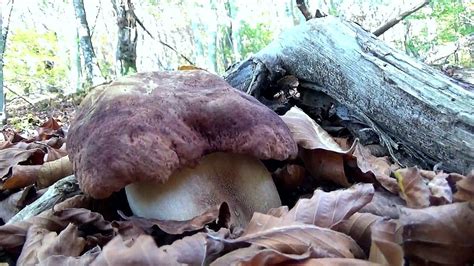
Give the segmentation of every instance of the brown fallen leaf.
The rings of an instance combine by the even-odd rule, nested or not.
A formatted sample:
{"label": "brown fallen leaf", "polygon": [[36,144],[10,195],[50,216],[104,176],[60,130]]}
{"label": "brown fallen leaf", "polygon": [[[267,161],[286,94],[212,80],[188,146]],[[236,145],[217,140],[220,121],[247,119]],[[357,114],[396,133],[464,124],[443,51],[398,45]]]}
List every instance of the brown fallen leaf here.
{"label": "brown fallen leaf", "polygon": [[370,213],[378,216],[391,218],[394,219],[399,219],[400,207],[406,207],[405,201],[398,196],[382,190],[380,189],[376,189],[373,196],[372,201],[360,209],[359,212]]}
{"label": "brown fallen leaf", "polygon": [[342,189],[329,192],[325,192],[321,190],[316,190],[312,198],[308,199],[300,199],[294,207],[284,216],[282,218],[287,221],[295,221],[307,224],[313,224],[321,227],[330,228],[348,218],[372,200],[374,193],[374,189],[372,184],[356,184],[350,188],[342,190]]}
{"label": "brown fallen leaf", "polygon": [[422,209],[415,209],[403,208],[401,211],[400,221],[403,228],[403,248],[405,255],[411,262],[427,264],[443,264],[464,265],[474,263],[474,202],[465,202],[461,203],[456,203],[440,206],[435,206]]}
{"label": "brown fallen leaf", "polygon": [[61,221],[65,223],[72,223],[82,227],[87,227],[89,231],[98,232],[111,238],[113,237],[113,228],[110,222],[104,219],[103,215],[85,208],[62,208],[57,211],[55,206],[53,209],[53,215]]}
{"label": "brown fallen leaf", "polygon": [[70,223],[58,236],[56,232],[52,232],[34,225],[29,228],[28,231],[27,237],[20,256],[17,262],[20,265],[34,265],[40,263],[40,264],[48,258],[55,255],[72,256],[79,256],[82,252],[86,244],[84,238],[78,236],[78,227]]}
{"label": "brown fallen leaf", "polygon": [[431,193],[427,185],[427,183],[420,174],[418,168],[414,167],[396,170],[394,174],[397,179],[400,189],[400,197],[406,201],[408,207],[413,208],[423,208],[431,205],[429,200]]}
{"label": "brown fallen leaf", "polygon": [[203,265],[208,264],[218,256],[224,248],[223,243],[216,239],[225,238],[229,231],[221,230],[212,237],[208,234],[204,233],[198,233],[188,237],[176,241],[172,244],[158,248],[151,236],[143,235],[134,240],[132,239],[125,241],[119,236],[111,240],[108,244],[104,246],[103,250],[91,264],[92,265],[172,265],[180,264],[178,263],[193,265]]}
{"label": "brown fallen leaf", "polygon": [[251,247],[242,248],[235,250],[220,257],[211,263],[211,266],[217,266],[238,265],[242,266],[251,265],[275,265],[284,263],[286,266],[288,263],[302,261],[310,258],[311,254],[311,250],[309,249],[304,253],[299,255],[282,253],[276,250],[262,248],[257,246],[249,246]]}
{"label": "brown fallen leaf", "polygon": [[290,130],[294,139],[300,147],[310,150],[318,149],[322,149],[330,151],[334,151],[344,153],[344,152],[329,134],[323,129],[301,109],[295,106],[290,109],[285,115],[281,116],[282,120],[286,123]]}
{"label": "brown fallen leaf", "polygon": [[271,215],[275,217],[281,217],[285,215],[289,212],[288,206],[281,206],[277,208],[273,208],[271,209],[266,213],[269,215]]}
{"label": "brown fallen leaf", "polygon": [[[63,157],[68,155],[67,151],[63,148],[58,149],[50,147],[51,146],[46,146],[47,150],[47,152],[45,156],[45,162],[48,162],[57,160]],[[65,146],[64,144],[63,146]]]}
{"label": "brown fallen leaf", "polygon": [[[397,194],[399,193],[399,188],[396,179],[389,176],[394,168],[390,162],[388,157],[376,157],[371,154],[369,150],[360,144],[357,144],[355,149],[353,155],[356,159],[356,163],[360,171],[355,178],[357,180],[369,180],[373,178],[379,183],[386,189],[392,193]],[[365,175],[373,175],[373,177],[369,177]],[[351,160],[348,157],[347,160]]]}
{"label": "brown fallen leaf", "polygon": [[346,187],[350,187],[351,183],[348,181],[344,167],[344,158],[343,154],[337,152],[320,149],[309,150],[307,149],[300,149],[300,156],[304,163],[305,167],[312,177],[319,180],[325,180],[333,182],[341,186]]}
{"label": "brown fallen leaf", "polygon": [[348,219],[343,221],[337,225],[332,229],[346,234],[353,238],[366,254],[369,254],[370,247],[372,239],[371,236],[371,228],[376,222],[384,220],[384,218],[379,216],[374,215],[369,213],[355,213]]}
{"label": "brown fallen leaf", "polygon": [[306,171],[304,167],[296,164],[288,164],[282,168],[275,171],[273,175],[275,183],[279,186],[281,186],[286,189],[295,189],[302,184],[306,175]]}
{"label": "brown fallen leaf", "polygon": [[119,211],[119,215],[125,220],[129,221],[136,225],[136,226],[145,230],[150,228],[154,226],[158,226],[161,230],[169,234],[175,235],[182,234],[188,232],[197,231],[203,229],[207,225],[211,224],[215,222],[221,225],[219,227],[227,227],[229,222],[230,214],[229,208],[227,203],[223,203],[219,206],[216,206],[208,210],[202,214],[193,218],[193,219],[185,221],[163,220],[141,218],[141,217],[134,216],[126,217],[123,213]]}
{"label": "brown fallen leaf", "polygon": [[40,152],[44,154],[41,150],[37,149],[33,149],[27,150],[16,148],[10,148],[6,149],[0,150],[0,178],[1,178],[7,175],[10,170],[10,168],[18,164],[18,163],[23,162],[27,160],[35,153]]}
{"label": "brown fallen leaf", "polygon": [[296,263],[290,263],[285,265],[287,265],[311,266],[375,266],[380,265],[382,264],[373,263],[368,261],[357,259],[334,258],[333,258],[321,258],[317,259],[309,259],[305,261]]}
{"label": "brown fallen leaf", "polygon": [[13,189],[22,188],[34,184],[40,189],[47,187],[51,185],[60,179],[69,175],[73,174],[72,164],[67,156],[66,156],[54,161],[47,162],[41,165],[19,165],[13,166],[12,175],[7,179],[5,181],[2,186],[3,189]]}
{"label": "brown fallen leaf", "polygon": [[371,244],[369,261],[379,263],[385,265],[401,266],[404,265],[404,255],[403,250],[400,244],[402,240],[401,231],[401,227],[399,223],[395,221],[386,221],[382,220],[377,222],[371,226],[372,243]]}
{"label": "brown fallen leaf", "polygon": [[304,163],[306,170],[315,178],[331,181],[342,186],[347,187],[351,185],[346,176],[344,169],[344,164],[343,155],[352,151],[343,151],[330,135],[316,123],[305,113],[297,107],[292,107],[285,115],[281,116],[282,120],[286,123],[290,130],[294,139],[300,148],[300,156]]}
{"label": "brown fallen leaf", "polygon": [[254,214],[243,235],[233,240],[229,240],[221,239],[227,243],[249,243],[269,249],[277,250],[282,253],[300,255],[305,253],[310,247],[314,247],[312,254],[313,257],[328,257],[357,258],[364,258],[364,253],[356,243],[351,238],[344,234],[325,228],[320,227],[310,224],[305,224],[259,213]]}
{"label": "brown fallen leaf", "polygon": [[463,176],[455,174],[450,174],[450,178],[454,178],[458,179],[455,184],[456,190],[457,190],[454,194],[453,196],[454,200],[458,202],[469,201],[474,201],[474,171],[470,171],[472,172],[466,176]]}
{"label": "brown fallen leaf", "polygon": [[59,136],[64,136],[64,134],[61,130],[61,126],[58,123],[54,118],[51,117],[45,122],[37,129],[38,133],[37,139],[40,140],[46,140],[54,136],[61,135]]}
{"label": "brown fallen leaf", "polygon": [[[0,248],[13,253],[19,252],[25,241],[28,229],[33,225],[35,225],[49,231],[60,231],[66,227],[69,223],[61,220],[53,214],[53,210],[48,210],[37,215],[20,222],[0,226]],[[89,197],[82,195],[77,195],[66,200],[54,206],[56,211],[68,208],[83,207],[89,207],[91,202]]]}
{"label": "brown fallen leaf", "polygon": [[34,184],[38,177],[38,173],[39,173],[42,166],[40,165],[14,165],[12,169],[11,175],[6,179],[2,185],[2,189],[17,189],[26,187]]}
{"label": "brown fallen leaf", "polygon": [[432,205],[441,205],[448,204],[453,202],[453,194],[450,186],[448,183],[447,178],[450,176],[447,174],[441,173],[439,174],[438,174],[429,181],[428,186],[431,192],[430,199],[431,206]]}
{"label": "brown fallen leaf", "polygon": [[76,256],[54,255],[50,256],[43,260],[38,264],[39,266],[62,265],[73,266],[77,266],[90,265],[100,253],[101,251],[100,247],[98,246],[97,246],[89,250],[80,256]]}

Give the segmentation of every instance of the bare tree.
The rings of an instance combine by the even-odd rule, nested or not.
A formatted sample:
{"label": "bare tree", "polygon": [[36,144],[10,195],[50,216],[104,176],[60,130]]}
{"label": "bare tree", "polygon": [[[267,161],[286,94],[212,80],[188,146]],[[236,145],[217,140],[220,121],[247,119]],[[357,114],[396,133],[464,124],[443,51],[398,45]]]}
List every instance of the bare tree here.
{"label": "bare tree", "polygon": [[0,5],[0,29],[1,33],[0,40],[0,100],[1,112],[0,117],[3,124],[5,124],[7,119],[6,106],[6,101],[4,91],[4,77],[3,72],[4,60],[4,56],[9,29],[10,21],[11,16],[14,4],[14,0],[10,0],[6,5],[8,11],[5,25],[3,22],[3,14],[2,9],[3,5]]}
{"label": "bare tree", "polygon": [[77,26],[80,46],[84,60],[84,63],[86,71],[86,87],[89,86],[102,83],[104,79],[101,74],[97,61],[96,56],[92,44],[91,38],[90,31],[87,20],[83,0],[73,0],[73,3],[77,22]]}

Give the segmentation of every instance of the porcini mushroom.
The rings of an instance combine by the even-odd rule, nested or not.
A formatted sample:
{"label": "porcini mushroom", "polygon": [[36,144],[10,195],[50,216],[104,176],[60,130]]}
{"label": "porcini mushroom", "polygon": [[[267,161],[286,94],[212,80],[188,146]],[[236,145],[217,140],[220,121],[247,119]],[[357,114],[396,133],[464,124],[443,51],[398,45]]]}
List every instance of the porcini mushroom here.
{"label": "porcini mushroom", "polygon": [[189,220],[222,202],[228,203],[237,225],[243,225],[250,219],[254,211],[263,212],[280,205],[280,200],[270,174],[260,160],[270,159],[283,160],[296,156],[297,148],[288,128],[279,116],[252,97],[232,88],[222,78],[204,71],[195,70],[191,71],[139,73],[96,88],[84,100],[77,112],[68,134],[68,152],[82,191],[96,198],[105,198],[125,187],[126,195],[133,213],[141,217],[171,220]]}

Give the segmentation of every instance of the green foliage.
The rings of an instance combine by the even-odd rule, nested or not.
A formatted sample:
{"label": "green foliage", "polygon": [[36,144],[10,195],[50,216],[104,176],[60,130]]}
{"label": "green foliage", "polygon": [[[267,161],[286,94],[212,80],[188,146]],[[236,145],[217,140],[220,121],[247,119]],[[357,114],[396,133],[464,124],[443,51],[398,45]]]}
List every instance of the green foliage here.
{"label": "green foliage", "polygon": [[240,36],[242,44],[241,54],[244,58],[253,53],[257,52],[263,48],[271,42],[273,38],[273,35],[268,24],[262,23],[258,23],[254,26],[252,26],[246,22],[242,22],[240,33]]}
{"label": "green foliage", "polygon": [[430,39],[427,33],[427,29],[423,29],[420,36],[413,36],[406,44],[407,52],[417,55],[427,51],[432,47],[456,41],[460,38],[467,35],[474,34],[474,25],[470,22],[474,20],[474,14],[468,10],[461,0],[436,0],[430,2],[431,12],[427,13],[418,12],[412,15],[408,18],[412,23],[416,23],[419,20],[434,19],[437,23],[432,27],[436,27],[436,35]]}
{"label": "green foliage", "polygon": [[56,35],[52,32],[42,33],[32,30],[19,30],[10,35],[7,46],[7,50],[5,54],[5,79],[11,86],[22,89],[27,94],[31,92],[42,91],[47,90],[52,92],[62,90],[66,77],[67,69],[61,59],[56,53],[59,49],[59,44]]}

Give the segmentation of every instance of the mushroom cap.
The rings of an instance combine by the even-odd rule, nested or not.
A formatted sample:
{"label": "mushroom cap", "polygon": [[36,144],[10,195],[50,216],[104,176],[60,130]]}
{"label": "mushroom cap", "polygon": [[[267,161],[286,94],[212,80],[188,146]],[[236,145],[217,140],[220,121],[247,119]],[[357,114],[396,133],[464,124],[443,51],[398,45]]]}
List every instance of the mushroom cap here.
{"label": "mushroom cap", "polygon": [[215,152],[227,152],[250,155],[260,159],[269,159],[284,160],[297,155],[297,146],[287,126],[278,115],[255,99],[233,88],[220,77],[201,70],[188,71],[154,72],[141,73],[121,78],[109,84],[98,86],[85,98],[76,112],[76,116],[69,129],[67,150],[82,191],[96,198],[105,198],[129,184],[139,181],[165,182],[174,171],[183,167],[195,165],[202,156]]}

